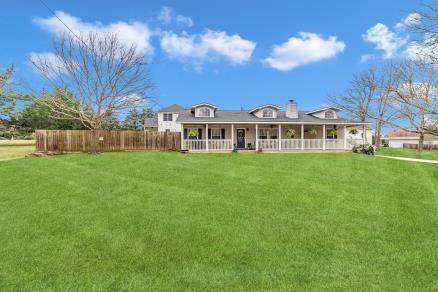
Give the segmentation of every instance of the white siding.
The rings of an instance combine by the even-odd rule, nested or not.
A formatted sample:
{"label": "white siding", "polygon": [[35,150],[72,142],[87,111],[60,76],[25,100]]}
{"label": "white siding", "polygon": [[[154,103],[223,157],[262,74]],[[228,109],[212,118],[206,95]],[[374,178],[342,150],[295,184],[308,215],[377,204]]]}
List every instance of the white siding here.
{"label": "white siding", "polygon": [[326,111],[332,111],[334,114],[334,119],[335,119],[339,118],[337,116],[337,112],[334,110],[323,110],[325,111],[317,112],[310,115],[312,115],[319,118],[324,119],[325,119],[325,115]]}
{"label": "white siding", "polygon": [[254,115],[259,118],[263,118],[263,110],[268,109],[272,110],[273,112],[273,117],[271,118],[277,118],[277,116],[278,110],[274,108],[270,107],[264,107],[254,112]]}
{"label": "white siding", "polygon": [[195,117],[201,117],[200,114],[201,109],[205,109],[206,108],[210,110],[210,117],[214,117],[214,108],[207,106],[200,106],[195,108]]}
{"label": "white siding", "polygon": [[[347,127],[347,140],[356,140],[354,141],[362,140],[363,138],[363,126],[349,126],[351,127]],[[369,129],[366,129],[366,143],[371,144],[372,142],[373,134],[373,130]],[[354,135],[348,132],[353,129],[355,129],[358,131],[357,134]]]}
{"label": "white siding", "polygon": [[[396,148],[403,148],[403,144],[418,144],[419,142],[418,138],[412,137],[414,138],[399,138],[401,139],[393,138],[389,139],[388,144],[389,142],[389,147]],[[438,139],[436,140],[426,140],[422,143],[427,144],[438,145]]]}
{"label": "white siding", "polygon": [[158,115],[158,131],[160,132],[164,132],[167,130],[171,131],[172,132],[181,132],[181,125],[176,123],[176,119],[178,118],[178,113],[171,113],[172,115],[172,121],[164,121],[163,118],[163,114],[166,112],[159,112]]}

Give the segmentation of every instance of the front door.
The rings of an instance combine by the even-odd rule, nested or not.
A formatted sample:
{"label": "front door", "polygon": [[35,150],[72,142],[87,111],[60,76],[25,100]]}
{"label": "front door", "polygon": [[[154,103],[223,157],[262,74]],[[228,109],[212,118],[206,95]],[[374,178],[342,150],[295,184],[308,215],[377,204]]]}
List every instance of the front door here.
{"label": "front door", "polygon": [[241,149],[245,148],[245,129],[237,129],[237,148]]}

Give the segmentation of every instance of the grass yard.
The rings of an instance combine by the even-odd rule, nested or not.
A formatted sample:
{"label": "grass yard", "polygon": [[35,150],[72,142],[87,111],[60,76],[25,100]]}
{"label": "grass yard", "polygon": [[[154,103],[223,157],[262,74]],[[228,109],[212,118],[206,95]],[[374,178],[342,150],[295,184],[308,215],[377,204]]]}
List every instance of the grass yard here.
{"label": "grass yard", "polygon": [[436,150],[423,150],[422,154],[418,156],[415,149],[392,148],[380,148],[377,154],[379,155],[383,155],[399,157],[415,158],[433,160],[438,160],[438,151]]}
{"label": "grass yard", "polygon": [[183,155],[169,152],[153,153],[107,153],[94,156],[82,154],[0,161],[0,290],[268,290],[344,290],[348,291],[395,290],[438,291],[438,167],[434,165],[382,159],[352,153],[310,154],[215,154]]}
{"label": "grass yard", "polygon": [[29,154],[35,151],[35,141],[33,140],[0,140],[0,161],[14,159],[24,157]]}

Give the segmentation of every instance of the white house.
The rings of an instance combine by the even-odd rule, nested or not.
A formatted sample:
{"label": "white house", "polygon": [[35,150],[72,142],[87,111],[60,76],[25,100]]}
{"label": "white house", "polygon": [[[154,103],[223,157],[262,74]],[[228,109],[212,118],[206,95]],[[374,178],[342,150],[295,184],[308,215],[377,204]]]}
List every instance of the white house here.
{"label": "white house", "polygon": [[[388,137],[386,137],[382,139],[388,141],[389,147],[398,148],[403,148],[403,144],[411,144],[418,145],[419,143],[419,134],[409,132],[402,130],[396,130],[388,132]],[[426,134],[424,140],[423,144],[426,145],[438,145],[438,136],[435,136]]]}
{"label": "white house", "polygon": [[189,108],[184,108],[178,105],[173,105],[159,110],[157,118],[145,119],[145,129],[163,132],[181,132],[181,148],[192,151],[229,151],[235,149],[279,151],[298,150],[349,150],[354,145],[372,142],[372,134],[368,127],[368,123],[354,121],[342,118],[339,114],[340,109],[335,107],[327,107],[307,112],[298,111],[298,104],[291,99],[286,105],[283,112],[279,106],[271,104],[262,105],[251,110],[221,110],[216,106],[206,102],[196,104]]}

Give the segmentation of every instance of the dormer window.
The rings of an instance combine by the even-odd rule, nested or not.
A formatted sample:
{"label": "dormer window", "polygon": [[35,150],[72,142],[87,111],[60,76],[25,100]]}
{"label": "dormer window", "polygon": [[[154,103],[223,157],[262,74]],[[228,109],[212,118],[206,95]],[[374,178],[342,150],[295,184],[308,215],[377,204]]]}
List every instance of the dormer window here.
{"label": "dormer window", "polygon": [[266,109],[262,111],[262,117],[265,118],[273,118],[273,111],[270,109]]}
{"label": "dormer window", "polygon": [[326,111],[325,112],[325,118],[328,119],[334,119],[335,117],[334,111],[330,110]]}
{"label": "dormer window", "polygon": [[210,109],[208,108],[201,108],[199,111],[199,117],[210,117]]}

